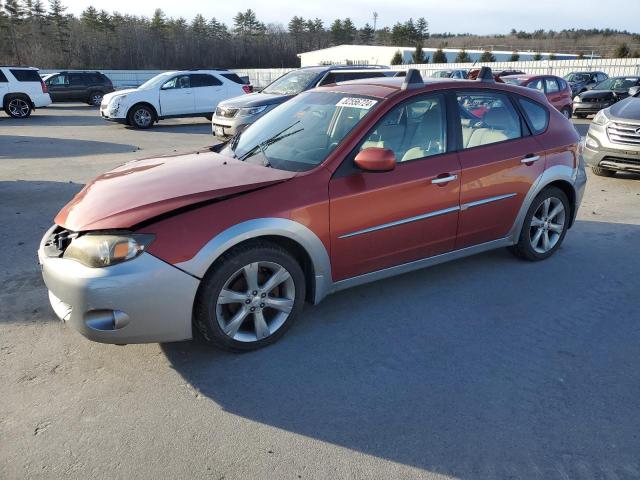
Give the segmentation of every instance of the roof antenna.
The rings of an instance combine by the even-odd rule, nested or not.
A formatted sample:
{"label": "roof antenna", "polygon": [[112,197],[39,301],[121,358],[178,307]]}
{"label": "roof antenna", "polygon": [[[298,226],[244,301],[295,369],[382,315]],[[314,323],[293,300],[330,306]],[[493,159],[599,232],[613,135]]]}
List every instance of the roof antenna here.
{"label": "roof antenna", "polygon": [[479,74],[478,72],[477,80],[483,82],[490,82],[495,83],[495,80],[492,71],[490,67],[485,66],[481,68]]}
{"label": "roof antenna", "polygon": [[401,90],[413,89],[422,87],[424,86],[424,82],[419,70],[415,69],[408,69],[404,80],[401,87]]}

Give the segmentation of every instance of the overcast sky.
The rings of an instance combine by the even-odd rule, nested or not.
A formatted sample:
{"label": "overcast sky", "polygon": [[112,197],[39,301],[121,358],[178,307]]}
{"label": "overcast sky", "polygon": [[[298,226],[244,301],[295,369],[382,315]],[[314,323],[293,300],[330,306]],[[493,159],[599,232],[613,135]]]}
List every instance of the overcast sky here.
{"label": "overcast sky", "polygon": [[276,22],[286,24],[294,14],[312,18],[319,17],[327,24],[335,19],[350,17],[359,28],[367,22],[372,23],[372,11],[378,11],[378,26],[391,26],[397,21],[423,16],[430,22],[430,32],[507,33],[513,28],[530,31],[541,28],[559,30],[566,28],[612,28],[633,31],[640,31],[640,0],[609,0],[596,9],[588,7],[592,0],[539,0],[534,2],[526,0],[364,0],[325,0],[321,1],[303,0],[242,0],[238,1],[166,0],[94,0],[62,0],[72,13],[78,14],[89,5],[102,9],[124,13],[151,16],[155,8],[162,8],[168,16],[191,18],[201,12],[206,18],[215,17],[229,24],[236,11],[251,8],[256,11],[259,19],[266,23]]}

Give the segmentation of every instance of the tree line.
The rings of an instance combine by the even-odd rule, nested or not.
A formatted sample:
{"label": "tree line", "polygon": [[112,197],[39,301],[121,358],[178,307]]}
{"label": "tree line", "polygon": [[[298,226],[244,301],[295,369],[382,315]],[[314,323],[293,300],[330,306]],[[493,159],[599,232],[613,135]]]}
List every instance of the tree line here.
{"label": "tree line", "polygon": [[[428,59],[422,52],[422,46],[478,48],[478,44],[490,45],[489,41],[536,42],[570,37],[575,46],[575,38],[606,37],[618,41],[620,55],[633,56],[636,51],[633,46],[640,37],[629,33],[610,30],[567,31],[557,32],[539,30],[530,34],[514,30],[508,35],[479,37],[471,34],[430,34],[428,21],[423,17],[397,22],[392,26],[376,27],[377,14],[373,13],[374,25],[368,23],[358,28],[350,18],[337,19],[327,25],[320,19],[295,16],[286,25],[262,22],[252,9],[236,13],[230,26],[217,19],[197,15],[192,19],[168,17],[161,9],[156,9],[151,17],[124,14],[88,7],[78,16],[69,13],[62,0],[0,0],[0,64],[22,64],[48,68],[158,69],[177,68],[182,69],[204,67],[243,68],[295,67],[299,65],[298,53],[343,44],[417,46],[414,59],[439,63],[447,60],[441,50]],[[486,57],[490,62],[491,48],[487,47]],[[466,52],[461,52],[462,62]]]}

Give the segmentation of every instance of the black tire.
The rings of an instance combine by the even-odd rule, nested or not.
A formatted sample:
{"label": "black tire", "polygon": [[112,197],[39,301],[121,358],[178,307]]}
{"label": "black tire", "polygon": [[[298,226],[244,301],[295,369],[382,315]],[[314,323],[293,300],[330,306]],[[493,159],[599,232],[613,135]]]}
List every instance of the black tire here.
{"label": "black tire", "polygon": [[576,113],[575,116],[580,119],[586,119],[588,115],[589,114],[580,113]]}
{"label": "black tire", "polygon": [[154,110],[147,105],[143,104],[137,104],[132,107],[129,111],[127,117],[127,123],[135,128],[140,129],[147,129],[151,127],[156,120],[156,116]]}
{"label": "black tire", "polygon": [[571,119],[572,115],[572,109],[569,107],[564,107],[561,111],[561,112],[567,119]]}
{"label": "black tire", "polygon": [[[211,267],[201,282],[194,305],[194,327],[206,341],[220,348],[232,351],[248,351],[264,347],[278,340],[291,326],[303,307],[305,296],[305,278],[303,270],[296,260],[288,251],[276,244],[266,241],[256,241],[239,246],[222,255]],[[226,284],[236,278],[241,282],[246,278],[241,271],[245,267],[259,262],[263,265],[276,265],[285,269],[290,275],[286,281],[289,289],[292,281],[295,292],[293,296],[293,305],[283,323],[276,325],[280,312],[267,306],[262,311],[263,304],[251,306],[255,304],[244,305],[251,298],[261,301],[259,297],[266,295],[272,298],[269,293],[284,287],[285,283],[277,284],[277,288],[265,294],[259,291],[249,292],[248,284],[235,287],[231,284],[226,288],[247,297],[243,302],[231,302],[226,305],[218,305],[219,296]],[[244,335],[251,338],[244,341],[233,338],[224,331],[218,317],[218,310],[222,317],[232,318],[241,308],[246,310],[235,335]],[[257,317],[248,311],[251,308],[259,309],[262,317],[271,323],[270,328],[276,328],[268,336],[258,339]],[[271,272],[267,269],[262,280],[268,279],[267,275]],[[258,276],[258,287],[263,287],[267,282],[261,283]],[[224,318],[221,321],[228,328],[231,322],[225,322]],[[266,267],[258,267],[257,272]],[[286,300],[291,302],[291,296]]]}
{"label": "black tire", "polygon": [[[551,186],[544,189],[536,196],[528,210],[523,223],[519,238],[518,243],[509,248],[516,256],[529,261],[538,261],[543,260],[551,256],[561,245],[568,229],[572,212],[568,198],[562,190],[556,187]],[[543,253],[535,250],[532,244],[531,236],[533,227],[532,222],[533,217],[546,199],[557,199],[563,204],[565,216],[562,227],[562,231],[552,247]]]}
{"label": "black tire", "polygon": [[104,94],[103,92],[99,91],[94,91],[90,92],[88,97],[87,102],[89,105],[99,107],[102,101]]}
{"label": "black tire", "polygon": [[4,109],[7,115],[14,119],[28,118],[31,114],[33,110],[30,99],[24,95],[12,95],[5,98],[4,103]]}
{"label": "black tire", "polygon": [[592,166],[592,171],[595,175],[605,177],[611,177],[615,175],[617,171],[598,167]]}

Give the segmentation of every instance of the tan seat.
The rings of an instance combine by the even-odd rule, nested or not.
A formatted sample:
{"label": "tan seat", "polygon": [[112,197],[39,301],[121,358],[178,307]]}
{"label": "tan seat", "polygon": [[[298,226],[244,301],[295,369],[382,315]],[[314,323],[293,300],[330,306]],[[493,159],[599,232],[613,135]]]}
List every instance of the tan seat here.
{"label": "tan seat", "polygon": [[[405,151],[400,161],[402,162],[440,153],[444,150],[444,141],[443,136],[444,128],[441,110],[439,104],[435,104],[434,107],[425,112],[418,123],[408,137],[403,143],[403,147],[401,151]],[[440,142],[439,147],[435,147]]]}
{"label": "tan seat", "polygon": [[[508,109],[504,107],[496,107],[487,111],[482,120],[484,126],[473,130],[466,144],[467,148],[499,142],[520,136],[520,132],[516,130],[513,117]],[[465,128],[463,126],[463,140]]]}

